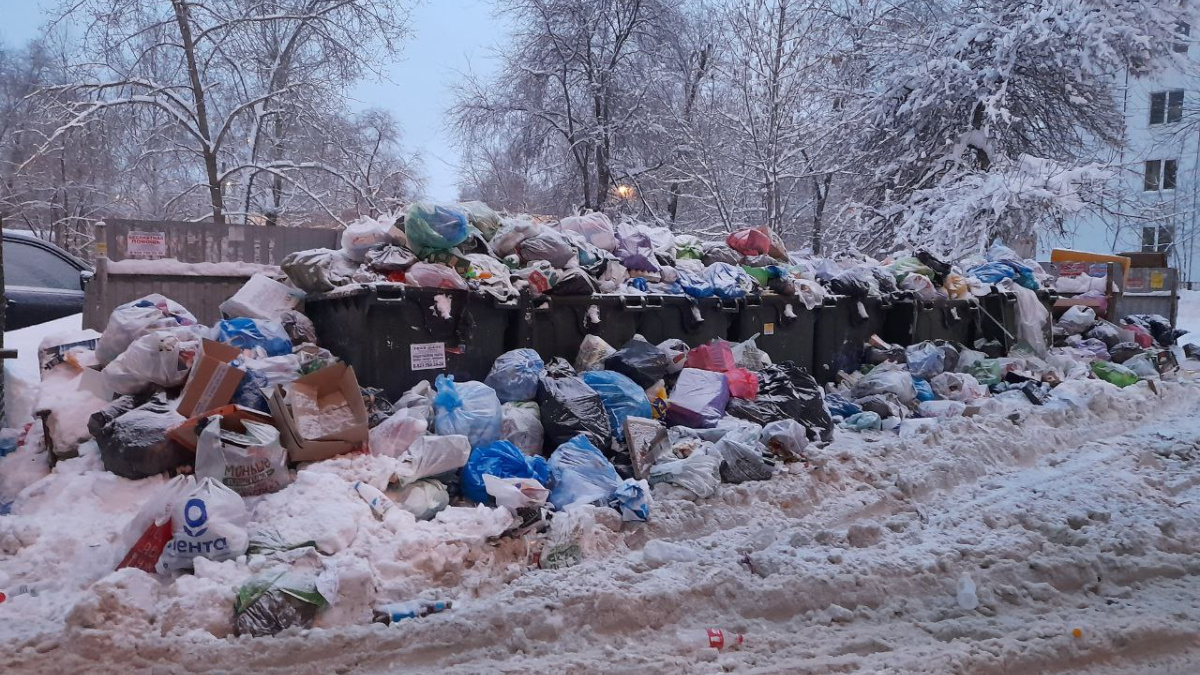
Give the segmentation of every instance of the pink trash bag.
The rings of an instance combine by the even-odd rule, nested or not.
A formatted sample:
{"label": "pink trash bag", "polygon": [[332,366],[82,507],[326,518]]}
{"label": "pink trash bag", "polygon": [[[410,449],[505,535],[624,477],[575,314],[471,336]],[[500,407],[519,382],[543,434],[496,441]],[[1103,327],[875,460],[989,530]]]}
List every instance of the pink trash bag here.
{"label": "pink trash bag", "polygon": [[729,234],[725,243],[731,248],[745,256],[749,257],[768,254],[772,243],[769,235],[761,230],[750,228],[746,228]]}
{"label": "pink trash bag", "polygon": [[745,400],[752,401],[756,399],[759,385],[758,378],[756,374],[746,369],[740,368],[734,368],[725,373],[727,378],[730,394],[733,397]]}
{"label": "pink trash bag", "polygon": [[718,339],[690,350],[687,355],[687,367],[716,372],[723,372],[736,368],[736,362],[733,355],[731,343]]}

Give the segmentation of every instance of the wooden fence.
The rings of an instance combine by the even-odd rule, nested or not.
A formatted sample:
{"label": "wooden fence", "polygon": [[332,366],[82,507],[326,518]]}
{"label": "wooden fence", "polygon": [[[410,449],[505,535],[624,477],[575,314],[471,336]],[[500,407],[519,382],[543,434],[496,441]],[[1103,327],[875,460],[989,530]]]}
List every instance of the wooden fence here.
{"label": "wooden fence", "polygon": [[289,253],[316,248],[338,248],[341,230],[326,228],[273,227],[235,224],[225,225],[209,222],[147,221],[112,219],[97,227],[97,241],[103,235],[108,259],[116,261],[138,258],[147,259],[173,258],[185,263],[220,262],[243,262],[276,265]]}
{"label": "wooden fence", "polygon": [[[207,222],[149,221],[113,219],[97,224],[95,232],[95,275],[86,287],[83,326],[103,331],[113,308],[152,293],[159,293],[179,303],[192,312],[201,323],[211,324],[221,319],[219,305],[236,292],[255,271],[256,266],[276,266],[288,253],[315,248],[338,248],[341,230],[334,229],[223,225]],[[186,264],[165,263],[128,264],[134,261],[148,261],[172,258]],[[261,270],[278,273],[278,268]]]}

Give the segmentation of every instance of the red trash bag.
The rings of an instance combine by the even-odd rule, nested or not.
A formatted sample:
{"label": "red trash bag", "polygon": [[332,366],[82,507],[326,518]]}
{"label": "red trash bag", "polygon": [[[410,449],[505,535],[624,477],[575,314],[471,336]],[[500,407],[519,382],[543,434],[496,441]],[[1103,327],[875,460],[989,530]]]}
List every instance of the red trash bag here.
{"label": "red trash bag", "polygon": [[771,247],[771,240],[768,234],[760,230],[752,228],[746,228],[729,234],[725,243],[731,248],[745,256],[749,257],[767,254]]}
{"label": "red trash bag", "polygon": [[753,372],[742,368],[735,368],[725,372],[728,383],[731,396],[737,398],[750,401],[756,400],[759,384],[757,375]]}
{"label": "red trash bag", "polygon": [[687,353],[687,367],[716,372],[723,372],[736,368],[736,362],[733,355],[731,343],[718,339],[692,349]]}
{"label": "red trash bag", "polygon": [[1135,340],[1138,346],[1144,349],[1153,346],[1154,340],[1153,336],[1148,330],[1141,326],[1136,324],[1128,324],[1121,327],[1135,334]]}

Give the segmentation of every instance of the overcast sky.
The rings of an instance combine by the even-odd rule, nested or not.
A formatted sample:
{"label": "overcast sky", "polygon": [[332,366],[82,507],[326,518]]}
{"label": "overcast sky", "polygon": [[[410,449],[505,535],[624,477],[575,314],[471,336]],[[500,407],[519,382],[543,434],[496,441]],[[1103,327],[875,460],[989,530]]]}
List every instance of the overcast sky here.
{"label": "overcast sky", "polygon": [[[356,108],[377,107],[389,110],[402,125],[406,147],[421,152],[428,181],[428,196],[441,201],[456,198],[457,162],[458,154],[450,145],[444,122],[444,112],[452,101],[454,88],[460,78],[458,73],[470,69],[478,73],[490,73],[494,65],[489,51],[504,36],[488,0],[426,0],[413,14],[413,38],[405,44],[402,60],[392,65],[389,72],[390,82],[364,82],[351,92]],[[57,4],[56,0],[0,0],[0,42],[10,47],[19,46],[35,35],[45,19],[42,11]]]}

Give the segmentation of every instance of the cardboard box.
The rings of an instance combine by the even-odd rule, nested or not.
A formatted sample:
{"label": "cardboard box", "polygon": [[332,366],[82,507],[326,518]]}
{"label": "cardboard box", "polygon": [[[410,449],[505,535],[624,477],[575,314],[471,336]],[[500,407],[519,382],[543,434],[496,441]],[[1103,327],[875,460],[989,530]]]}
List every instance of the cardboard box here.
{"label": "cardboard box", "polygon": [[229,364],[241,355],[241,351],[234,347],[217,342],[205,339],[197,356],[186,384],[183,390],[178,408],[180,414],[190,418],[201,414],[229,403],[242,380],[247,375],[245,371]]}
{"label": "cardboard box", "polygon": [[232,427],[237,425],[246,420],[257,422],[277,427],[275,420],[269,415],[250,408],[229,404],[216,409],[207,410],[196,416],[188,419],[166,431],[167,436],[190,450],[195,451],[198,444],[198,435],[196,428],[200,421],[212,415],[221,415],[224,423]]}
{"label": "cardboard box", "polygon": [[[315,461],[366,448],[369,434],[368,415],[353,368],[339,362],[287,384],[274,386],[268,401],[272,414],[281,433],[281,440],[292,461]],[[317,438],[310,435],[319,430],[324,431]],[[307,430],[309,435],[305,435],[301,430]]]}

